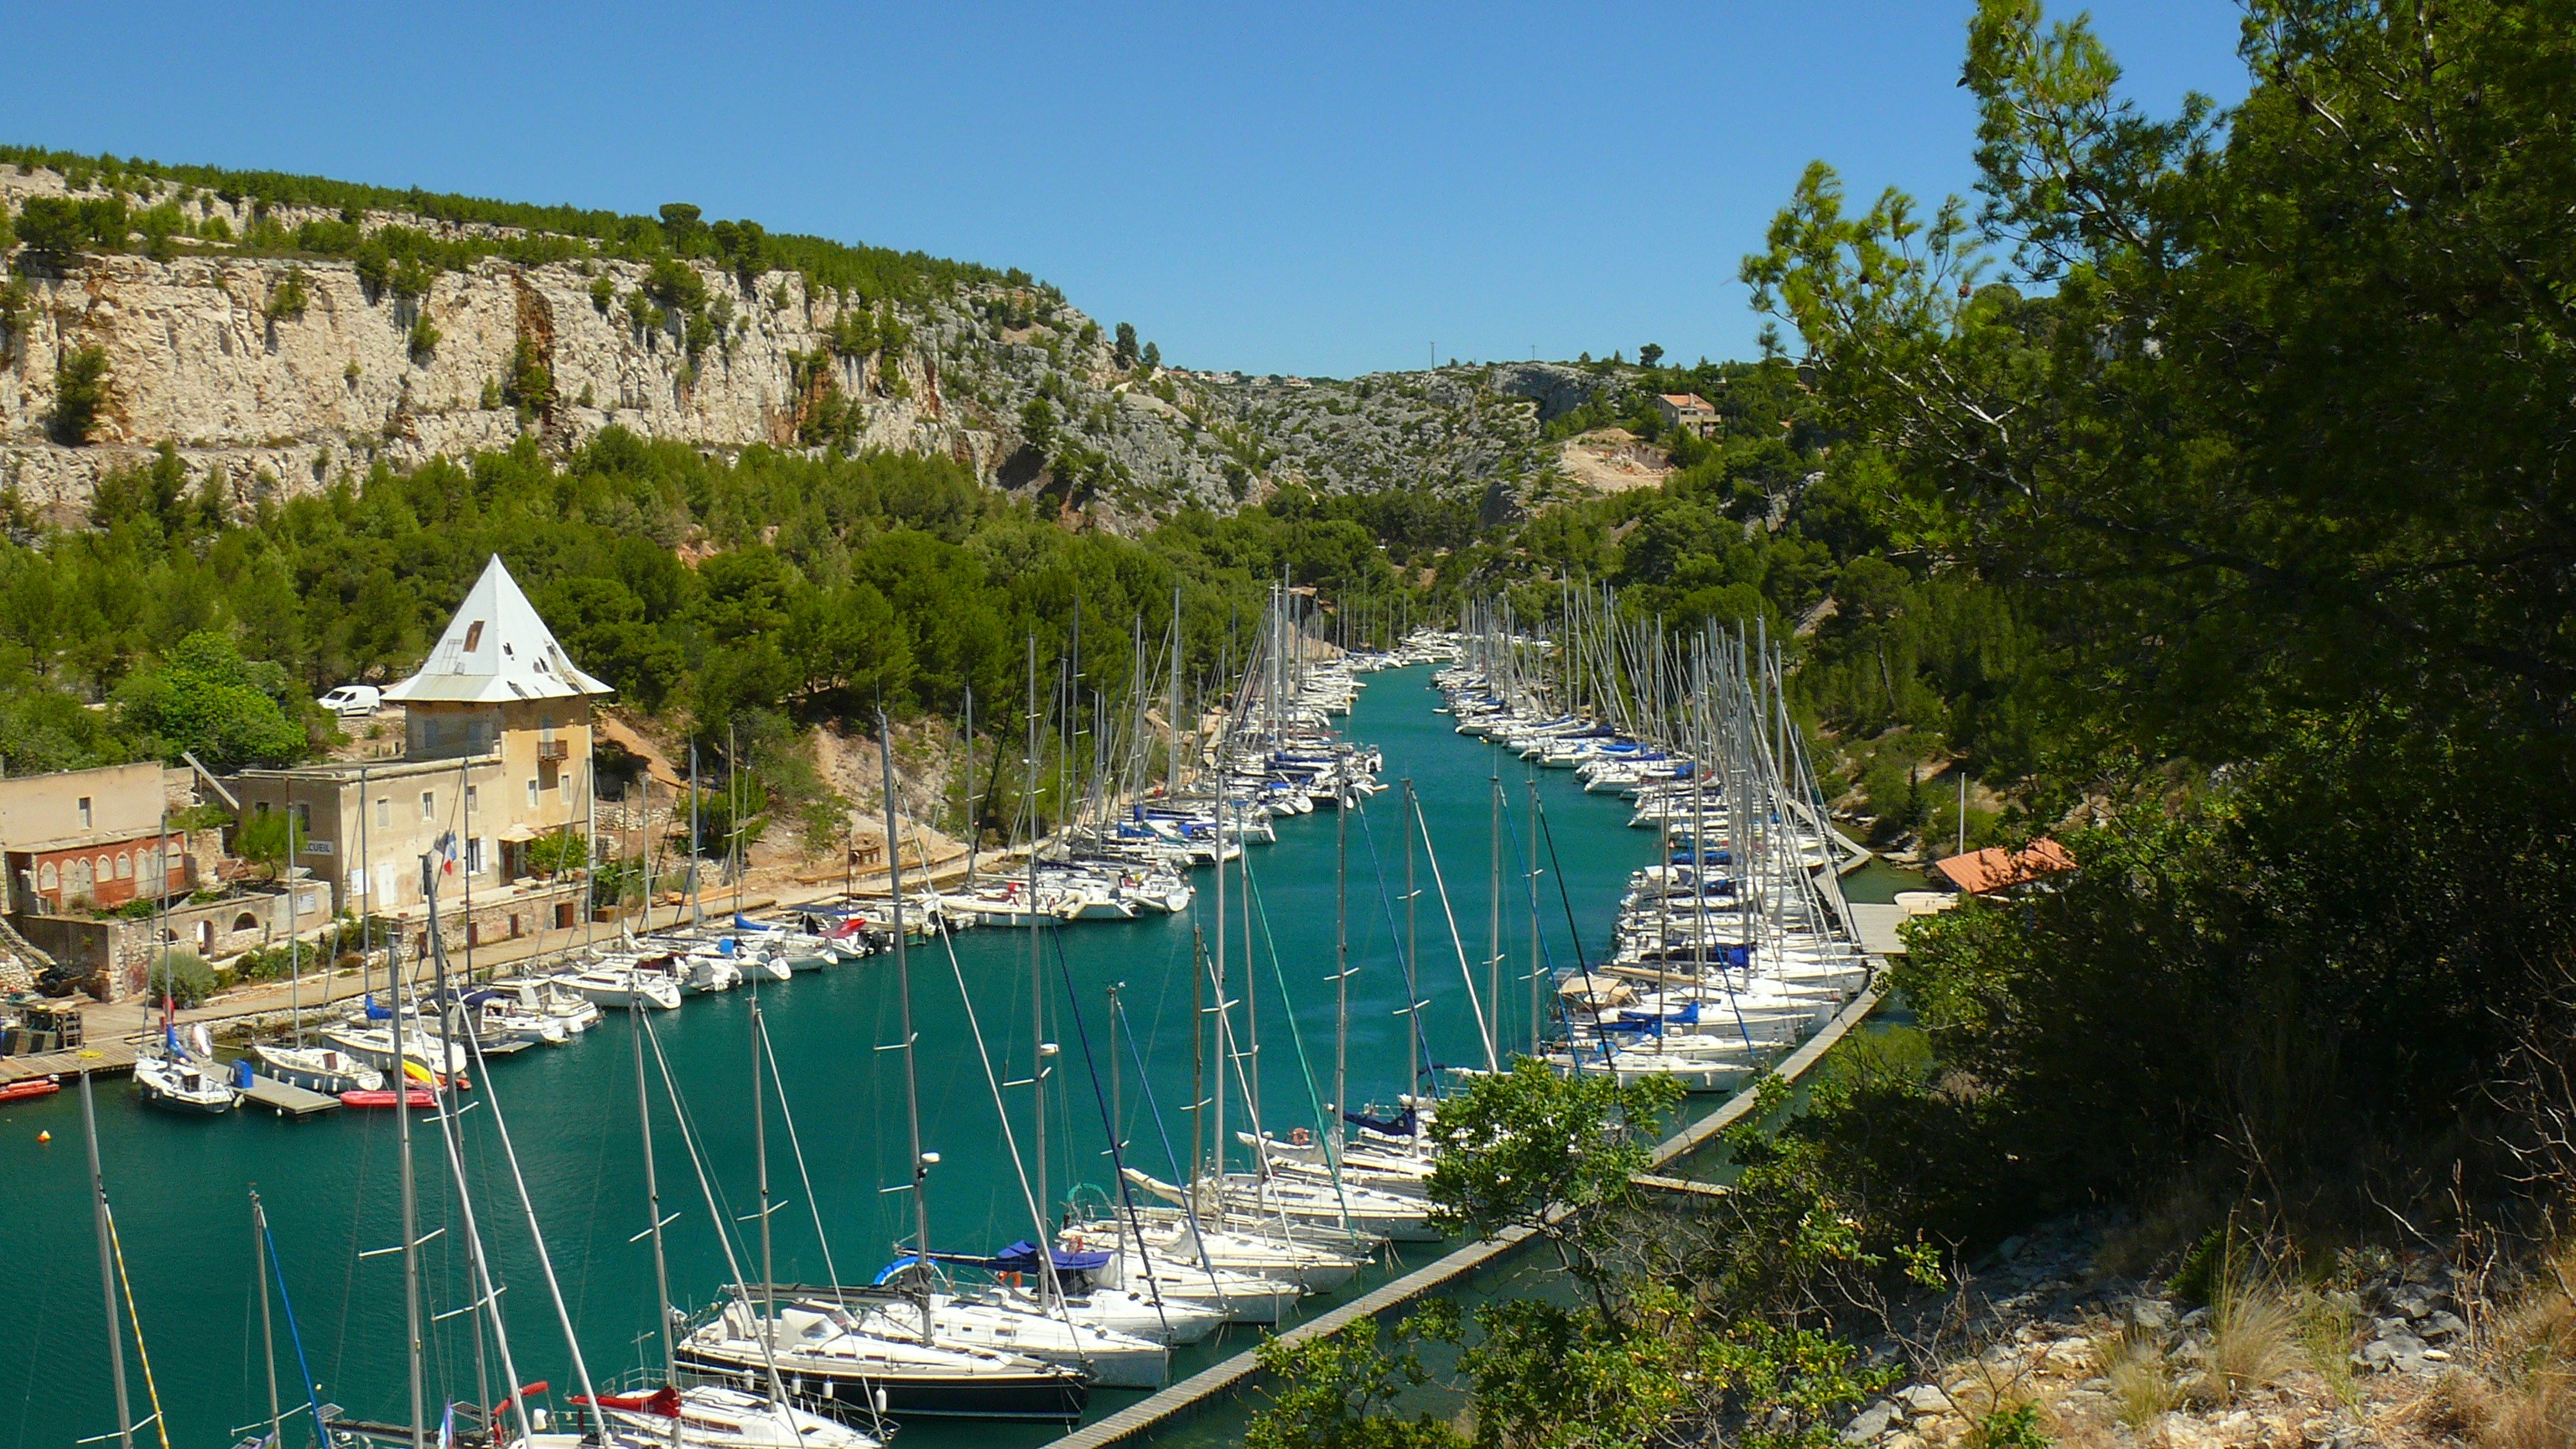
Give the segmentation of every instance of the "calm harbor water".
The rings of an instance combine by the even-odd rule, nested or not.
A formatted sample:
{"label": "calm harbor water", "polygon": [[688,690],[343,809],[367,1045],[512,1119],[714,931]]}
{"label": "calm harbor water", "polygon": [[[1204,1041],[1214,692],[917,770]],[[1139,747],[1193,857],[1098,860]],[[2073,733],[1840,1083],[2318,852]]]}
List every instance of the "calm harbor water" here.
{"label": "calm harbor water", "polygon": [[[127,1081],[105,1081],[98,1092],[104,1170],[171,1445],[223,1446],[268,1409],[247,1194],[256,1187],[272,1219],[311,1376],[355,1417],[397,1422],[408,1416],[399,1256],[360,1256],[399,1244],[397,1127],[390,1114],[342,1112],[311,1121],[180,1119],[144,1110]],[[1488,955],[1490,773],[1506,782],[1504,1048],[1528,1035],[1527,768],[1451,731],[1421,668],[1373,675],[1345,731],[1385,750],[1387,783],[1411,776],[1428,818],[1450,911],[1419,854],[1418,982],[1408,990],[1396,943],[1404,930],[1403,818],[1393,789],[1349,819],[1351,1098],[1385,1103],[1412,1087],[1406,1002],[1421,998],[1429,1056],[1445,1066],[1483,1062],[1458,962]],[[571,1045],[498,1062],[462,1120],[462,1158],[496,1268],[518,1378],[578,1391],[494,1129],[498,1097],[592,1374],[602,1384],[658,1361],[652,1282],[631,1027],[616,1017]],[[760,998],[801,1155],[773,1102],[769,1125],[775,1265],[781,1281],[872,1278],[910,1228],[906,1152],[900,1053],[873,1049],[899,1039],[894,964],[887,956],[770,986]],[[1063,1046],[1046,1084],[1049,1198],[1103,1202],[1114,1189],[1103,1123],[1114,1091],[1132,1165],[1171,1180],[1189,1151],[1193,933],[1216,928],[1205,870],[1196,913],[1042,933],[1048,1036]],[[0,1449],[56,1449],[115,1428],[76,1094],[0,1109],[0,1258],[11,1280],[0,1330]],[[943,1158],[930,1177],[932,1242],[942,1250],[990,1251],[1034,1231],[968,1019],[969,1002],[1001,1079],[1031,1075],[1031,961],[1027,934],[983,929],[911,955],[925,1146]],[[673,1297],[703,1306],[730,1275],[715,1220],[757,1253],[749,991],[690,1002],[652,1021],[703,1158],[705,1190],[654,1068],[654,1147],[668,1229]],[[1279,843],[1250,850],[1261,1100],[1273,1131],[1313,1125],[1330,1088],[1334,1043],[1335,815],[1321,811],[1278,822]],[[1552,770],[1538,776],[1555,850],[1540,887],[1547,960],[1574,961],[1560,884],[1596,960],[1629,871],[1653,859],[1653,834],[1624,828],[1630,806]],[[423,1233],[430,1312],[469,1302],[457,1202],[432,1122],[414,1119]],[[480,1364],[463,1314],[432,1329],[427,1393],[433,1425],[443,1401],[499,1394],[500,1364]],[[1053,1428],[920,1423],[904,1428],[905,1445],[1043,1443]],[[1182,1375],[1254,1340],[1239,1328],[1174,1358]],[[1038,1135],[1026,1086],[1003,1091],[1024,1156]],[[1241,877],[1229,883],[1230,971],[1242,990]],[[294,1353],[283,1318],[276,1325],[281,1394],[296,1399]],[[1125,1003],[1113,1083],[1107,999],[1114,985]],[[127,1350],[136,1417],[151,1413],[141,1361]],[[1096,1391],[1095,1417],[1139,1395]]]}

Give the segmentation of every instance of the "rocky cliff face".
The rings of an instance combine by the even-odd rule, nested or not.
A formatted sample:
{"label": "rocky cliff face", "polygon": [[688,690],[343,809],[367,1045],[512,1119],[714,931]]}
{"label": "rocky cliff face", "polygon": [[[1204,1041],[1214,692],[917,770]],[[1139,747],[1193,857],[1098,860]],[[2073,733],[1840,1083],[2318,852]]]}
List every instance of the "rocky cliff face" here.
{"label": "rocky cliff face", "polygon": [[[861,305],[784,270],[745,278],[704,262],[690,264],[707,293],[694,338],[685,316],[641,306],[646,267],[603,257],[527,267],[496,259],[437,275],[417,297],[368,282],[348,259],[252,254],[185,234],[156,249],[87,255],[58,268],[24,266],[16,325],[0,337],[0,484],[43,517],[79,519],[100,476],[173,445],[194,478],[219,470],[240,501],[317,487],[340,473],[511,446],[524,436],[560,453],[611,425],[724,453],[753,446],[894,449],[949,455],[998,487],[1041,494],[1105,527],[1127,527],[1190,502],[1226,507],[1292,480],[1332,491],[1422,485],[1474,494],[1524,485],[1542,472],[1535,430],[1584,386],[1582,374],[1547,367],[1455,368],[1336,383],[1122,367],[1094,322],[1040,289],[969,286],[895,312],[908,335],[895,347],[853,346],[841,322]],[[73,441],[54,427],[59,362],[86,347],[106,357],[105,397],[86,439]],[[212,217],[241,237],[255,221],[248,204],[171,187],[131,203],[175,205],[196,232]],[[0,202],[21,213],[28,197],[66,195],[59,173],[0,171]],[[367,212],[362,228],[401,225],[453,236],[474,230],[390,212]],[[275,227],[344,217],[283,208],[260,217]],[[1046,422],[1029,427],[1030,402],[1044,397]]]}

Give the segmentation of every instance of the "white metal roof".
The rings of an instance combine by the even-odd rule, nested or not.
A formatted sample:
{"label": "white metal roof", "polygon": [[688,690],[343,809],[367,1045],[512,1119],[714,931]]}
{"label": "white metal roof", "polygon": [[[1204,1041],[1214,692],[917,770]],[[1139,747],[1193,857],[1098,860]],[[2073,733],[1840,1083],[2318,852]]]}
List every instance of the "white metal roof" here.
{"label": "white metal roof", "polygon": [[385,690],[387,702],[505,703],[515,701],[613,694],[612,687],[580,670],[570,659],[496,554],[459,608],[419,672]]}

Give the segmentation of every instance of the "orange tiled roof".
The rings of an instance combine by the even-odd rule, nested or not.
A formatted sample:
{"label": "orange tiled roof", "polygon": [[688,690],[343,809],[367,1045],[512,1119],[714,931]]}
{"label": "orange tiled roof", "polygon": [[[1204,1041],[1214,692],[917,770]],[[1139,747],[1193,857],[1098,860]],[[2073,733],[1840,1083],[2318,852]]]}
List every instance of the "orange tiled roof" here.
{"label": "orange tiled roof", "polygon": [[1937,861],[1932,869],[1957,889],[1968,894],[1983,894],[2020,885],[2051,875],[2075,869],[2077,862],[2062,844],[2043,836],[2016,853],[1992,847]]}

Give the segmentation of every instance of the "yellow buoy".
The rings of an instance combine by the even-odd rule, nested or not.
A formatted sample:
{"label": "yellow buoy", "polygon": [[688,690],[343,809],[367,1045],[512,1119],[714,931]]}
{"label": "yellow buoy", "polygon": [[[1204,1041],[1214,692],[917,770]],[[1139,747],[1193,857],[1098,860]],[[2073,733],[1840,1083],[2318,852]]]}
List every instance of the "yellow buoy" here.
{"label": "yellow buoy", "polygon": [[41,1144],[49,1144],[52,1139],[50,1131],[40,1130],[38,1141]]}

